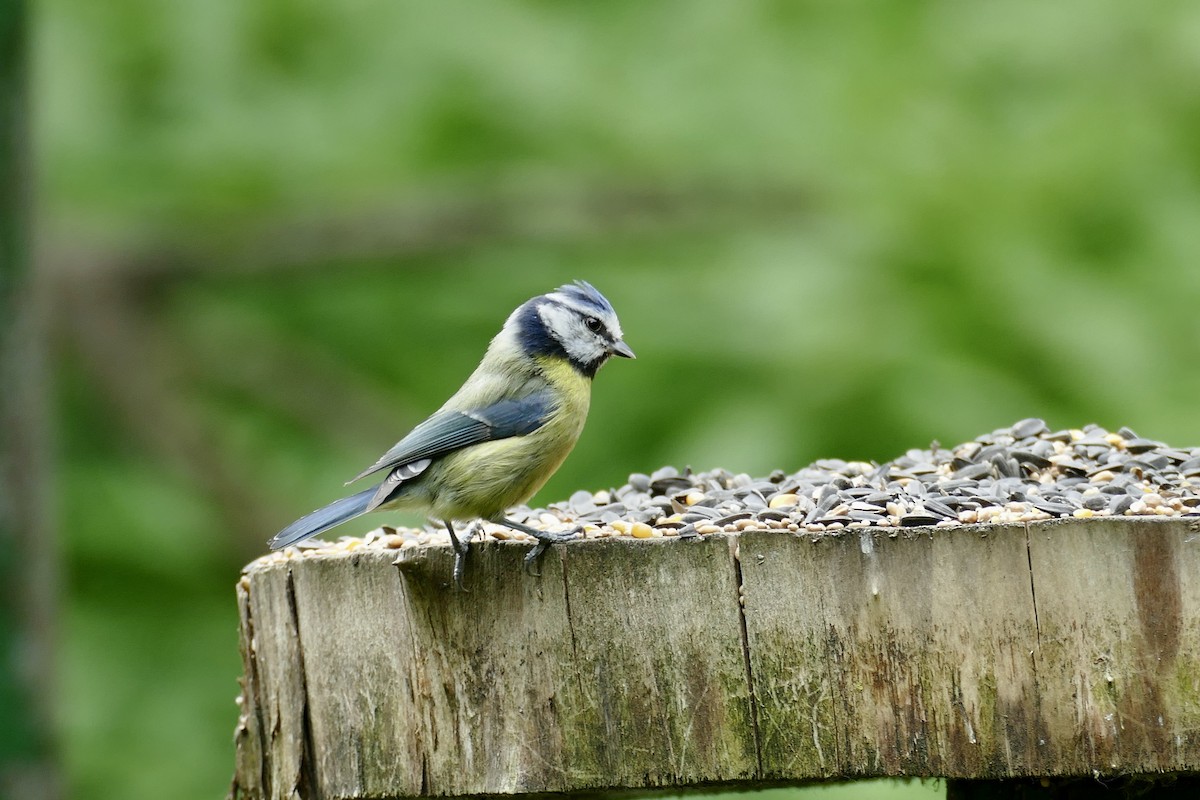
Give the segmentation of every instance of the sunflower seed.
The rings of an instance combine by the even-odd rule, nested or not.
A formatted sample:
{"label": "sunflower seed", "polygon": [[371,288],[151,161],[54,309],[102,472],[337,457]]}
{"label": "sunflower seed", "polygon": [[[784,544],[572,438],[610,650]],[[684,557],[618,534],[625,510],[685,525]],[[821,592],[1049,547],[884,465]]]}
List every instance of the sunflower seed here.
{"label": "sunflower seed", "polygon": [[1013,436],[1020,439],[1038,435],[1047,431],[1048,428],[1044,420],[1036,418],[1027,418],[1015,423],[1010,430]]}

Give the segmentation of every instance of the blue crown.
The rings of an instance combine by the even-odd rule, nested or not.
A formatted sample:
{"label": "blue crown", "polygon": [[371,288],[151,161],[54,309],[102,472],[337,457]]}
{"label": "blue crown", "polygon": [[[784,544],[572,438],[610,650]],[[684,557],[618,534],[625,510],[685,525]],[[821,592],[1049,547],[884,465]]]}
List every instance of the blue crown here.
{"label": "blue crown", "polygon": [[578,280],[558,288],[553,292],[573,301],[578,305],[585,308],[590,308],[600,314],[615,315],[615,310],[606,298],[590,284],[585,281]]}

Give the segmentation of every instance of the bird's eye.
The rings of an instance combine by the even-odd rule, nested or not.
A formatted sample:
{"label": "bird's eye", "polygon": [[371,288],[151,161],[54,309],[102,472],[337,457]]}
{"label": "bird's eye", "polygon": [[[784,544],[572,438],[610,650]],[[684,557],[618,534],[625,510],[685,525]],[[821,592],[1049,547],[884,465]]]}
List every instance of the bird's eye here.
{"label": "bird's eye", "polygon": [[594,333],[600,332],[603,328],[602,322],[596,317],[588,316],[584,321],[587,328]]}

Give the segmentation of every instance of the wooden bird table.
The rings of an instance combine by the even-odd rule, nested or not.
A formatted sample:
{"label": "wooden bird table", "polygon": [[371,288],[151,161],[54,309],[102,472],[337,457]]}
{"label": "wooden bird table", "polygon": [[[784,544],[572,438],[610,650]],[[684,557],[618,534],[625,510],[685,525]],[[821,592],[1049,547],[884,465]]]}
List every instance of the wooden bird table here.
{"label": "wooden bird table", "polygon": [[819,535],[758,531],[711,535],[699,541],[596,539],[556,546],[542,559],[540,579],[521,572],[528,546],[503,541],[472,545],[465,594],[450,586],[452,556],[448,547],[322,549],[252,563],[237,587],[244,672],[232,798],[369,798],[510,795],[726,785],[736,788],[892,776],[944,776],[951,797],[1064,797],[1117,796],[1200,796],[1200,523],[1190,519],[1098,518],[1020,524],[856,531]]}

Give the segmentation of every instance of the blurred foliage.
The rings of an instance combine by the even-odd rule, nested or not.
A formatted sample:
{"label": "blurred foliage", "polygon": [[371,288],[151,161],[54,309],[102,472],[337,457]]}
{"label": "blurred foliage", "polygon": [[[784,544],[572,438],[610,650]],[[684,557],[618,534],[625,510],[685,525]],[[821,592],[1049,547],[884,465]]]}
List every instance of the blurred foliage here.
{"label": "blurred foliage", "polygon": [[515,304],[573,278],[587,278],[610,297],[640,358],[601,372],[583,441],[536,502],[621,483],[627,474],[669,464],[764,473],[829,457],[883,460],[936,439],[948,446],[1030,415],[1069,427],[1093,421],[1188,446],[1200,439],[1194,399],[1200,391],[1200,269],[1200,8],[1189,4],[1060,3],[570,2],[410,2],[46,0],[37,6],[35,82],[43,264],[59,295],[61,498],[68,561],[62,711],[75,797],[216,797],[230,774],[238,663],[232,588],[240,567],[281,524],[319,504],[454,390]]}

